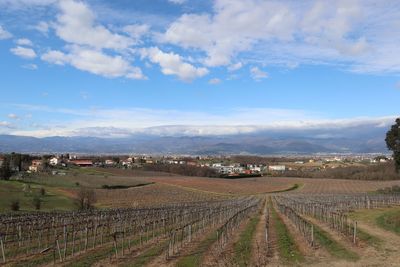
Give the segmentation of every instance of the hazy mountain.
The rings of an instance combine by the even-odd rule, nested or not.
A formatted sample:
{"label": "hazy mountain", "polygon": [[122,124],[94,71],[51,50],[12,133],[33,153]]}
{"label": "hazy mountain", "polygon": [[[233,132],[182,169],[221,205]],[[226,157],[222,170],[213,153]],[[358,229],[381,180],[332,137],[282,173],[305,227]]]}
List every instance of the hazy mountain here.
{"label": "hazy mountain", "polygon": [[115,138],[109,137],[105,138],[84,136],[64,137],[49,137],[41,138],[7,135],[0,135],[0,152],[34,152],[38,153],[55,152],[96,153],[126,153],[171,154],[191,154],[195,155],[208,154],[256,154],[260,155],[279,154],[303,154],[326,153],[383,153],[387,152],[384,140],[386,131],[386,127],[371,127],[366,125],[362,126],[320,129],[307,129],[263,130],[252,133],[228,135],[191,135],[175,133],[169,136],[161,136],[162,128],[158,129],[159,134],[149,133],[132,134],[122,137]]}

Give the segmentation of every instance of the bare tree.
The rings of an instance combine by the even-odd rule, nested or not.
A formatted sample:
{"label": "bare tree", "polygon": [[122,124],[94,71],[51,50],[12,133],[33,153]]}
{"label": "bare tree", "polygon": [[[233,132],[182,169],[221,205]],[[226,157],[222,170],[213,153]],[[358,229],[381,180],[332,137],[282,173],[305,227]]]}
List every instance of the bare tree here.
{"label": "bare tree", "polygon": [[92,209],[94,204],[96,201],[96,195],[94,190],[92,189],[82,187],[82,188],[79,189],[77,199],[77,204],[79,209],[82,210]]}

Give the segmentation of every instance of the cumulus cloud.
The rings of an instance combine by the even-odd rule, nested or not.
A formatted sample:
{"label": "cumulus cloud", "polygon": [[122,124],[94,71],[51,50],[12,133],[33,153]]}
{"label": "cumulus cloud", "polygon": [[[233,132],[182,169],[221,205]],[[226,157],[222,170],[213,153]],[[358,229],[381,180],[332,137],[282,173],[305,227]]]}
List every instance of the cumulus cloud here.
{"label": "cumulus cloud", "polygon": [[[123,77],[131,79],[147,79],[139,67],[132,66],[129,51],[130,46],[139,42],[140,37],[148,30],[148,26],[142,25],[133,25],[127,26],[124,30],[132,36],[123,35],[113,32],[102,25],[96,22],[96,17],[88,5],[80,1],[68,0],[61,0],[58,4],[60,12],[57,17],[57,21],[53,26],[58,37],[68,43],[63,50],[58,50],[52,49],[41,55],[41,59],[52,64],[63,65],[71,65],[77,69],[110,78]],[[47,30],[48,24],[41,25]]]}
{"label": "cumulus cloud", "polygon": [[36,53],[33,49],[25,47],[19,46],[16,47],[9,50],[17,56],[27,59],[33,59],[37,57]]}
{"label": "cumulus cloud", "polygon": [[122,77],[133,79],[145,79],[145,77],[139,68],[131,66],[129,62],[119,55],[113,56],[108,55],[100,51],[78,46],[72,46],[68,54],[60,51],[54,50],[49,51],[41,56],[41,59],[50,63],[61,65],[68,64],[80,70],[87,71],[91,73],[111,78]]}
{"label": "cumulus cloud", "polygon": [[112,33],[109,29],[95,22],[95,15],[85,3],[72,0],[60,0],[59,7],[61,12],[57,17],[57,22],[55,26],[56,33],[60,38],[69,43],[90,46],[95,48],[122,49],[127,48],[134,43],[130,38],[116,33]]}
{"label": "cumulus cloud", "polygon": [[13,128],[12,124],[6,121],[0,121],[0,128]]}
{"label": "cumulus cloud", "polygon": [[46,35],[47,35],[48,32],[50,27],[48,23],[44,21],[40,21],[37,25],[34,26],[34,30],[35,29],[40,32]]}
{"label": "cumulus cloud", "polygon": [[13,113],[11,113],[6,116],[11,119],[16,120],[20,119],[21,118],[17,115]]}
{"label": "cumulus cloud", "polygon": [[24,46],[33,46],[33,45],[32,41],[26,38],[20,38],[22,39],[19,39],[15,42],[19,45]]}
{"label": "cumulus cloud", "polygon": [[140,43],[141,38],[145,35],[149,33],[150,30],[150,26],[146,24],[132,24],[130,25],[124,26],[123,29],[125,33],[129,34],[130,37],[133,38],[133,39],[135,43],[136,44]]}
{"label": "cumulus cloud", "polygon": [[26,65],[22,65],[22,68],[30,70],[37,70],[38,68],[39,67],[35,64],[24,64]]}
{"label": "cumulus cloud", "polygon": [[164,34],[163,39],[166,42],[178,45],[187,48],[193,48],[203,50],[207,55],[203,62],[209,66],[217,66],[230,65],[232,57],[240,52],[250,50],[254,44],[261,40],[268,40],[275,39],[283,41],[291,39],[295,21],[292,14],[287,6],[278,2],[250,0],[240,1],[216,0],[214,6],[214,14],[184,14],[177,20],[171,24]]}
{"label": "cumulus cloud", "polygon": [[229,66],[228,65],[228,70],[231,71],[235,71],[240,69],[241,67],[242,69],[243,64],[240,62],[233,64]]}
{"label": "cumulus cloud", "polygon": [[176,4],[182,4],[186,2],[186,0],[167,0],[171,3]]}
{"label": "cumulus cloud", "polygon": [[372,0],[360,1],[356,0],[342,1],[308,1],[304,2],[292,1],[230,0],[215,0],[213,4],[213,10],[209,13],[185,13],[169,25],[160,38],[163,42],[175,45],[188,51],[196,50],[205,54],[201,61],[210,66],[228,66],[228,70],[232,69],[233,63],[236,59],[245,58],[247,62],[259,62],[280,65],[286,67],[296,66],[300,64],[321,64],[331,63],[341,65],[345,62],[349,70],[359,72],[400,72],[399,45],[400,35],[394,33],[399,29],[400,12],[398,3],[378,2]]}
{"label": "cumulus cloud", "polygon": [[257,67],[252,67],[250,70],[251,76],[254,80],[259,81],[263,79],[268,78],[268,73],[261,70]]}
{"label": "cumulus cloud", "polygon": [[12,37],[12,34],[4,29],[0,24],[0,40],[3,40],[8,39]]}
{"label": "cumulus cloud", "polygon": [[162,51],[156,47],[141,50],[142,57],[146,57],[153,63],[159,64],[161,68],[162,73],[166,75],[176,75],[180,79],[184,81],[191,81],[197,78],[202,77],[208,74],[208,69],[203,67],[196,67],[188,63],[184,62],[183,58],[179,55],[172,52],[168,53]]}

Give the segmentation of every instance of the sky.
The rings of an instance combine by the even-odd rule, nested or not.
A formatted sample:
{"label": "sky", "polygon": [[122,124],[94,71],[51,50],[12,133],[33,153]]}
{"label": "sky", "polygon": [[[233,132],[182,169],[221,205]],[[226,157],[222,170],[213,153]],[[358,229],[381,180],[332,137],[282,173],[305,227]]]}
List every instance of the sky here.
{"label": "sky", "polygon": [[0,0],[0,134],[10,134],[42,137],[59,135],[64,136],[85,135],[108,136],[123,136],[136,132],[204,134],[231,134],[273,128],[339,127],[371,122],[374,127],[388,127],[400,113],[400,2],[393,0],[296,1],[244,0],[123,0],[113,1],[91,0]]}

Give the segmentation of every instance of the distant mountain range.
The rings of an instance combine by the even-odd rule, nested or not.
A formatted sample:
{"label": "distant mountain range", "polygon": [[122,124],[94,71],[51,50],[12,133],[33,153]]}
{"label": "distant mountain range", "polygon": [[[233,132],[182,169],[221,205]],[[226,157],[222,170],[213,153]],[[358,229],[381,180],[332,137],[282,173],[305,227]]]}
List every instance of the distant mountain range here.
{"label": "distant mountain range", "polygon": [[127,153],[140,154],[170,154],[203,155],[243,154],[264,155],[311,154],[321,153],[325,154],[332,153],[387,153],[384,139],[387,128],[367,125],[337,127],[318,129],[286,129],[262,130],[251,133],[224,135],[191,135],[175,133],[171,135],[161,135],[162,128],[158,129],[158,133],[137,133],[122,137],[98,137],[83,136],[63,137],[59,136],[40,138],[10,135],[0,135],[0,152],[47,153],[64,153],[109,154]]}

